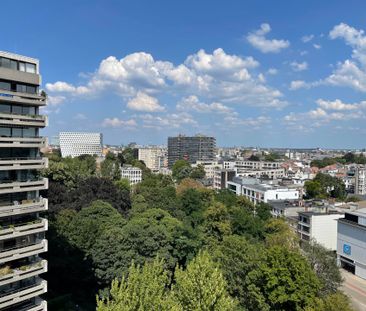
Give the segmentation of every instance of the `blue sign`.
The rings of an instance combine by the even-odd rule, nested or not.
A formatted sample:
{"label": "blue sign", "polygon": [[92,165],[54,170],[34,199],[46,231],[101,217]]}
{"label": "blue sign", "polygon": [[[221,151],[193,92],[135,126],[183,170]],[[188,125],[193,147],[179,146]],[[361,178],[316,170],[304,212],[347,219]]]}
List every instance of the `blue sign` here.
{"label": "blue sign", "polygon": [[344,244],[343,247],[343,253],[348,254],[346,255],[351,255],[351,246],[346,244]]}

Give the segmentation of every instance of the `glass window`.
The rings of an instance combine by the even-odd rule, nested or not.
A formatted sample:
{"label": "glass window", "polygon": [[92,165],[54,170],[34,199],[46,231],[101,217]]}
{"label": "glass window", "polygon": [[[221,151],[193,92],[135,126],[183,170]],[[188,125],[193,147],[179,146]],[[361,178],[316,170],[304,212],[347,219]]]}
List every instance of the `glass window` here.
{"label": "glass window", "polygon": [[11,105],[1,104],[0,107],[0,113],[10,113],[11,111]]}
{"label": "glass window", "polygon": [[0,136],[3,137],[10,137],[11,135],[11,129],[9,128],[4,127],[0,127]]}
{"label": "glass window", "polygon": [[35,137],[36,135],[36,129],[34,128],[24,128],[23,131],[23,137]]}
{"label": "glass window", "polygon": [[26,72],[31,73],[36,73],[36,66],[35,64],[27,63],[26,64]]}
{"label": "glass window", "polygon": [[16,87],[16,91],[19,92],[26,93],[26,85],[21,84],[17,84]]}
{"label": "glass window", "polygon": [[14,70],[17,70],[17,61],[13,60],[10,60],[10,68]]}
{"label": "glass window", "polygon": [[12,131],[12,137],[22,137],[22,132],[21,128],[13,128]]}
{"label": "glass window", "polygon": [[26,86],[26,93],[35,94],[36,92],[36,87],[34,86]]}
{"label": "glass window", "polygon": [[24,62],[19,62],[19,71],[21,71],[25,72],[26,71],[25,64]]}
{"label": "glass window", "polygon": [[14,105],[12,108],[12,113],[15,114],[22,114],[22,106],[20,106]]}
{"label": "glass window", "polygon": [[1,67],[10,68],[11,68],[10,59],[5,58],[1,58]]}
{"label": "glass window", "polygon": [[11,89],[11,84],[7,82],[0,81],[0,89],[5,90],[6,90],[10,91]]}
{"label": "glass window", "polygon": [[36,113],[36,107],[30,106],[23,106],[22,109],[22,114],[28,115],[27,114],[31,115],[35,115]]}

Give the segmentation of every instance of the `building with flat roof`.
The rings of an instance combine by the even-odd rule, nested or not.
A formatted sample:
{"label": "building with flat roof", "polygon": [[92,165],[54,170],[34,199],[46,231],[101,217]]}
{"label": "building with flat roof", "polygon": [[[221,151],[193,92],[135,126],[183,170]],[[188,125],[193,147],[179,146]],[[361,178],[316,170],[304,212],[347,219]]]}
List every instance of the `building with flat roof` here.
{"label": "building with flat roof", "polygon": [[300,239],[304,241],[315,241],[320,244],[324,247],[330,250],[335,251],[337,248],[337,219],[344,217],[344,213],[336,211],[319,212],[309,211],[304,211],[302,212],[298,212],[298,234]]}
{"label": "building with flat roof", "polygon": [[213,185],[213,189],[217,190],[221,190],[226,188],[227,186],[227,182],[233,180],[233,179],[236,175],[236,170],[226,169],[217,168],[214,170]]}
{"label": "building with flat roof", "polygon": [[345,212],[344,218],[338,219],[337,244],[337,259],[340,266],[350,271],[361,278],[366,279],[366,207],[358,210]]}
{"label": "building with flat roof", "polygon": [[134,167],[130,165],[123,165],[125,166],[121,166],[121,178],[129,179],[130,185],[134,185],[142,181],[142,171],[140,168]]}
{"label": "building with flat roof", "polygon": [[199,161],[211,161],[215,160],[216,156],[216,140],[214,137],[210,137],[202,135],[190,136],[179,135],[175,137],[168,137],[168,165],[170,169],[176,161],[182,159],[186,160],[190,163],[193,164]]}
{"label": "building with flat roof", "polygon": [[270,200],[294,200],[299,199],[299,191],[296,189],[292,189],[274,184],[270,184],[262,182],[260,180],[253,178],[248,178],[234,177],[232,181],[227,181],[227,188],[238,195],[242,195],[246,197],[255,204],[263,202],[266,203]]}
{"label": "building with flat roof", "polygon": [[95,155],[100,157],[102,156],[103,142],[103,137],[101,133],[77,132],[59,132],[59,140],[61,152],[62,157],[77,157],[81,155]]}
{"label": "building with flat roof", "polygon": [[142,161],[145,163],[146,167],[153,171],[153,172],[157,172],[162,168],[166,167],[165,162],[166,162],[167,154],[166,148],[164,148],[156,146],[150,146],[146,147],[142,147],[138,148],[138,160]]}
{"label": "building with flat roof", "polygon": [[47,282],[39,276],[47,271],[47,261],[39,256],[47,251],[48,245],[45,235],[48,227],[48,220],[41,215],[48,209],[48,201],[40,195],[40,191],[48,188],[48,179],[40,177],[39,170],[48,167],[48,159],[41,156],[40,149],[47,146],[47,139],[40,136],[39,130],[47,125],[47,117],[40,114],[39,108],[46,105],[46,95],[39,90],[41,83],[41,77],[39,73],[39,60],[6,52],[0,52],[0,268],[2,272],[0,276],[0,310],[47,310],[47,303],[40,296],[47,292]]}

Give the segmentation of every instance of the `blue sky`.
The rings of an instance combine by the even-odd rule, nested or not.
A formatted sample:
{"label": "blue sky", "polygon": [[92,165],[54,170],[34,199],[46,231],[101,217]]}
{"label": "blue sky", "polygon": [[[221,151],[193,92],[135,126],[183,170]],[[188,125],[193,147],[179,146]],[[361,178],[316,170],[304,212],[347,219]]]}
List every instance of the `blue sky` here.
{"label": "blue sky", "polygon": [[217,136],[218,146],[240,145],[255,146],[348,148],[364,148],[366,129],[366,37],[366,1],[212,1],[36,1],[2,2],[3,15],[0,21],[2,32],[0,49],[39,58],[44,87],[49,95],[49,105],[43,112],[49,115],[49,127],[42,132],[50,137],[61,131],[102,131],[106,143],[123,144],[133,141],[143,144],[163,144],[169,135],[202,133]]}

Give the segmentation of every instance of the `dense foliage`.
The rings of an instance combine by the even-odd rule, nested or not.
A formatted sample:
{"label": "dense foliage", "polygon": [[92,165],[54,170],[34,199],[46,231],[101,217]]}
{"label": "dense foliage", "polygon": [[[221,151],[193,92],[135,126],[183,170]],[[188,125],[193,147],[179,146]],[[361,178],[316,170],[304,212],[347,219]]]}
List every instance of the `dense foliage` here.
{"label": "dense foliage", "polygon": [[323,199],[331,197],[332,198],[343,200],[345,199],[347,195],[345,185],[342,180],[336,177],[333,177],[328,174],[318,173],[314,179],[309,181],[305,181],[305,188],[306,194],[308,198],[314,198]]}
{"label": "dense foliage", "polygon": [[[254,205],[243,197],[237,197],[228,190],[216,192],[205,188],[191,175],[185,175],[184,168],[191,167],[182,161],[177,164],[175,177],[151,174],[148,169],[143,170],[143,182],[131,188],[114,172],[114,164],[135,162],[131,149],[120,156],[108,156],[104,165],[95,166],[95,158],[89,157],[70,159],[51,158],[50,168],[44,173],[51,179],[48,194],[50,205],[49,256],[49,304],[51,310],[95,310],[95,295],[98,294],[97,311],[142,310],[253,310],[332,310],[328,307],[344,298],[338,290],[341,282],[334,256],[317,245],[300,245],[296,235],[284,220],[271,218],[269,204]],[[349,311],[349,305],[346,298],[338,311]]]}
{"label": "dense foliage", "polygon": [[312,167],[324,168],[324,167],[338,163],[343,164],[348,164],[352,163],[361,164],[366,164],[366,158],[363,154],[357,155],[353,153],[349,152],[344,155],[344,156],[340,157],[330,158],[331,157],[326,157],[320,160],[314,160],[310,163]]}

